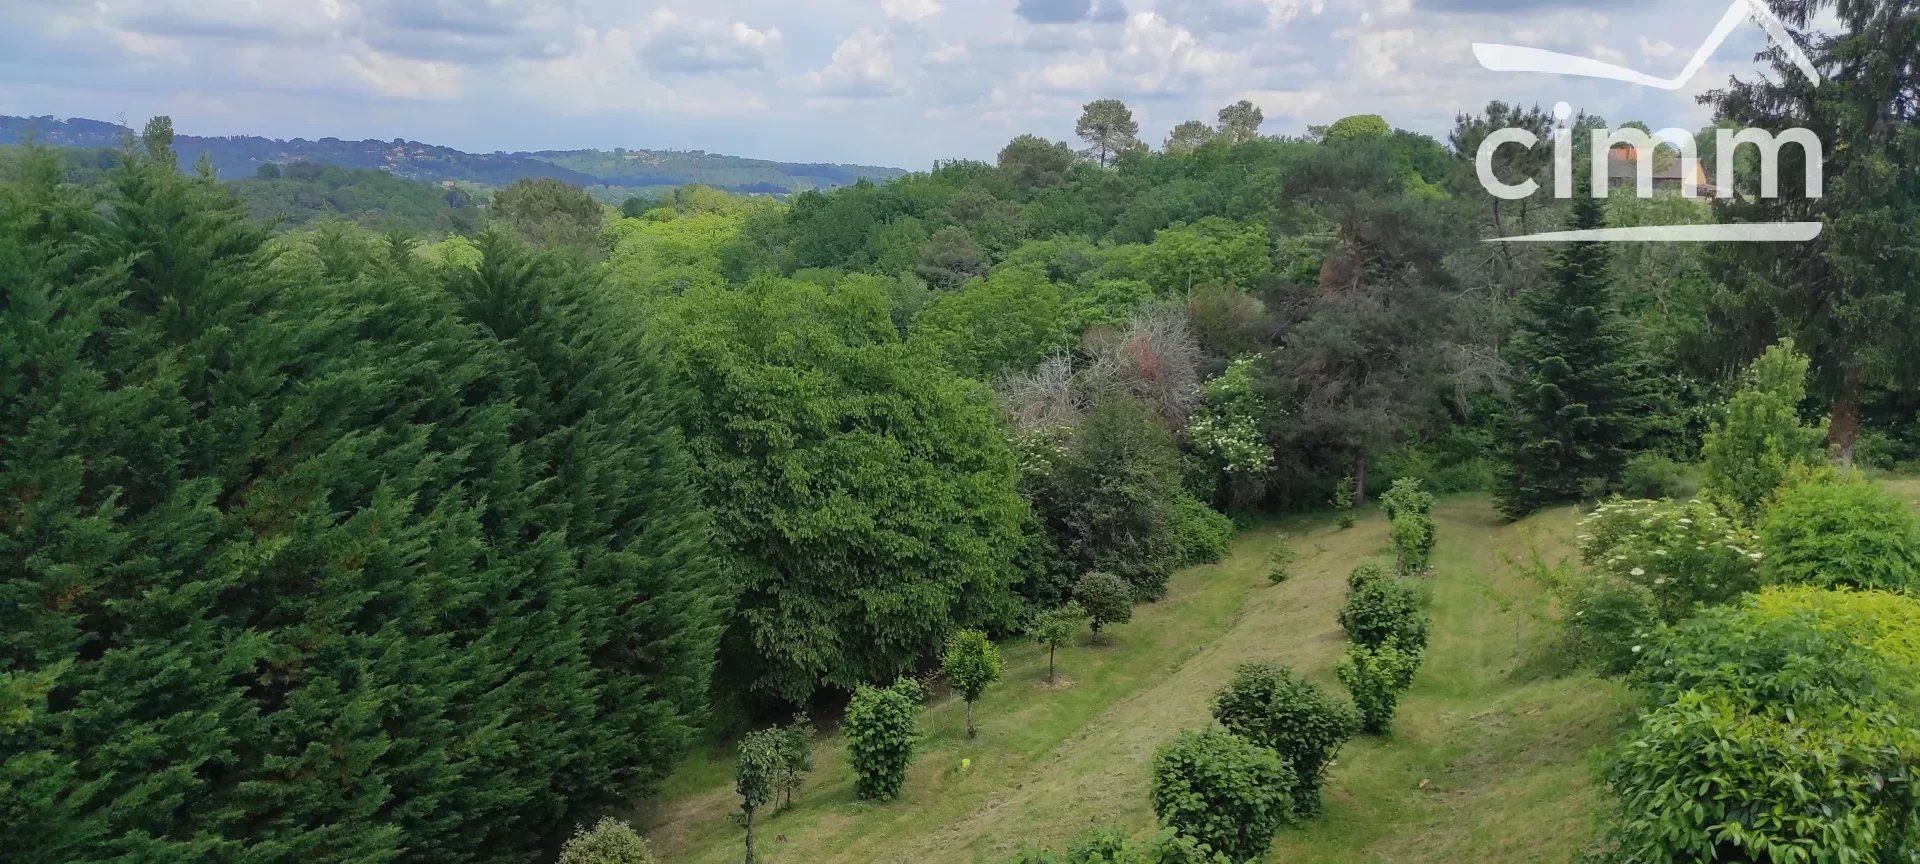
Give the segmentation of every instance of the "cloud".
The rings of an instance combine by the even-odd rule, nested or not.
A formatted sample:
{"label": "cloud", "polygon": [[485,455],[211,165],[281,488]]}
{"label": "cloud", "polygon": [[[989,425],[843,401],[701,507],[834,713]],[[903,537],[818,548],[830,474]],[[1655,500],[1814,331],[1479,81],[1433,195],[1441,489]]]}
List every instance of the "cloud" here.
{"label": "cloud", "polygon": [[1128,16],[1127,10],[1122,0],[1018,0],[1015,10],[1016,14],[1034,24],[1116,23],[1126,20]]}
{"label": "cloud", "polygon": [[765,67],[769,57],[780,46],[781,34],[777,29],[757,29],[739,21],[727,23],[710,20],[686,21],[666,10],[655,13],[653,23],[654,31],[645,48],[649,68],[663,74],[685,74],[692,75],[760,70]]}
{"label": "cloud", "polygon": [[1303,14],[1320,14],[1324,9],[1324,0],[1160,0],[1154,11],[1172,22],[1198,33],[1226,33],[1282,27]]}
{"label": "cloud", "polygon": [[1593,0],[1417,0],[1417,5],[1423,10],[1447,13],[1495,13],[1504,14],[1533,12],[1553,9],[1586,8],[1617,8],[1645,5],[1648,0],[1620,0],[1616,2],[1604,3]]}
{"label": "cloud", "polygon": [[827,65],[809,74],[809,82],[816,93],[826,96],[848,98],[867,98],[890,95],[898,89],[890,48],[880,34],[863,27],[842,40],[836,47]]}
{"label": "cloud", "polygon": [[909,22],[916,22],[937,14],[942,10],[941,4],[935,0],[881,0],[882,13],[890,20]]}

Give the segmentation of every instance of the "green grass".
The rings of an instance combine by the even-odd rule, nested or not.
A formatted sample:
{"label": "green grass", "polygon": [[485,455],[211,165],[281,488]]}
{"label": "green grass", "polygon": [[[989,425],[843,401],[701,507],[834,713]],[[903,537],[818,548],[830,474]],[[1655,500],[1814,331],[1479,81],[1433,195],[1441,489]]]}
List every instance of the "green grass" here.
{"label": "green grass", "polygon": [[[1385,549],[1385,523],[1372,514],[1348,531],[1317,517],[1241,534],[1226,562],[1179,573],[1166,600],[1141,608],[1107,640],[1063,649],[1059,663],[1069,686],[1047,688],[1045,651],[1027,643],[1007,647],[1006,676],[978,704],[980,738],[965,739],[961,703],[943,697],[921,717],[925,740],[902,799],[880,805],[855,802],[841,739],[829,734],[817,745],[816,770],[791,811],[761,821],[760,850],[770,864],[970,862],[1000,864],[1026,845],[1058,846],[1089,826],[1112,823],[1142,835],[1154,828],[1147,792],[1151,754],[1181,730],[1207,724],[1210,694],[1244,661],[1274,659],[1337,689],[1331,672],[1345,642],[1335,618],[1351,566]],[[1571,861],[1590,832],[1597,801],[1587,755],[1609,739],[1631,712],[1629,697],[1618,684],[1555,669],[1540,587],[1516,565],[1537,549],[1551,561],[1565,554],[1575,515],[1562,509],[1513,526],[1501,524],[1483,497],[1444,498],[1436,511],[1440,540],[1429,585],[1434,619],[1433,647],[1389,739],[1360,739],[1347,747],[1329,779],[1326,817],[1282,833],[1269,859],[1275,862],[1386,862],[1461,861],[1548,864]],[[729,751],[698,753],[636,817],[664,862],[714,864],[741,860]],[[1300,556],[1287,583],[1268,585],[1266,554],[1278,530],[1288,531]]]}

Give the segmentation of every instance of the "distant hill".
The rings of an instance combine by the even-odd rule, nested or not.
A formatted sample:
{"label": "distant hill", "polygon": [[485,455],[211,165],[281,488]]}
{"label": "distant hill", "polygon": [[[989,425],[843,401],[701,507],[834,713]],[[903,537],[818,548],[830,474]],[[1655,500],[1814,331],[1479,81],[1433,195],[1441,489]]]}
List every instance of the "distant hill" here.
{"label": "distant hill", "polygon": [[[206,155],[222,179],[253,178],[262,165],[305,162],[385,171],[399,177],[434,183],[452,181],[499,188],[522,178],[548,177],[579,185],[633,189],[637,191],[698,183],[740,193],[777,194],[850,185],[863,177],[882,181],[906,173],[899,169],[869,166],[785,163],[712,154],[700,151],[584,150],[478,154],[403,139],[350,141],[335,138],[279,140],[255,136],[206,137],[177,134],[174,144],[184,166],[190,167]],[[42,145],[66,148],[118,149],[134,131],[117,124],[81,118],[0,116],[0,145],[21,144],[30,137]]]}

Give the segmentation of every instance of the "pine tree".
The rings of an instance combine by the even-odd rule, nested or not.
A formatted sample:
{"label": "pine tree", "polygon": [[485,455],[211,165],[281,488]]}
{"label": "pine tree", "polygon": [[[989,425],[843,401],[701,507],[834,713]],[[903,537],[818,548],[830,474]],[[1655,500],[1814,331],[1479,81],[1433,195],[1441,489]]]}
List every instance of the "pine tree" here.
{"label": "pine tree", "polygon": [[[1512,358],[1516,382],[1506,448],[1507,467],[1495,492],[1501,512],[1517,520],[1550,503],[1578,499],[1590,480],[1614,480],[1646,424],[1636,412],[1644,410],[1644,391],[1629,335],[1611,296],[1610,251],[1604,242],[1573,242],[1548,263],[1545,284],[1519,298]],[[1574,202],[1572,230],[1597,229],[1604,224],[1603,202],[1584,195]]]}

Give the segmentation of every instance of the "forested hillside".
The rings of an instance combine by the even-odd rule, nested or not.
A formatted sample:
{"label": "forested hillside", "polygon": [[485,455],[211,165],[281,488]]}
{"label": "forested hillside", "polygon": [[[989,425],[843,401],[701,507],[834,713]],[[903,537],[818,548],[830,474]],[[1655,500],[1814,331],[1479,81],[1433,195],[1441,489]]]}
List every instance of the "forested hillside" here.
{"label": "forested hillside", "polygon": [[[184,168],[207,158],[222,179],[252,178],[264,164],[318,163],[349,169],[378,169],[402,178],[438,183],[448,181],[500,188],[521,179],[551,178],[582,186],[603,186],[640,191],[697,183],[742,193],[774,194],[847,185],[860,178],[887,179],[903,173],[895,169],[866,166],[782,163],[696,152],[633,150],[588,150],[479,154],[407,140],[275,139],[253,136],[207,137],[178,134],[175,148]],[[79,118],[0,116],[0,146],[21,144],[30,139],[46,147],[119,150],[135,132],[117,124]]]}
{"label": "forested hillside", "polygon": [[[1292,137],[1262,136],[1260,109],[1241,101],[1149,147],[1124,102],[1087,103],[1074,145],[1023,134],[987,160],[778,198],[691,185],[606,205],[576,181],[600,156],[502,184],[482,212],[449,189],[293,160],[233,184],[193,164],[165,117],[107,159],[27,146],[0,163],[0,861],[269,863],[952,861],[1028,864],[1243,864],[1279,860],[1909,862],[1920,854],[1920,517],[1890,472],[1920,457],[1920,151],[1913,65],[1877,66],[1861,45],[1920,44],[1920,20],[1839,3],[1840,36],[1813,46],[1834,87],[1816,97],[1776,77],[1709,96],[1722,118],[1814,124],[1835,141],[1825,198],[1766,198],[1754,163],[1736,163],[1734,198],[1492,198],[1474,177],[1478,142],[1503,125],[1549,130],[1551,113],[1499,103],[1461,116],[1446,142],[1362,114]],[[1498,243],[1530,231],[1790,218],[1831,227],[1808,244]],[[1495,160],[1502,177],[1551,180],[1550,137]]]}

